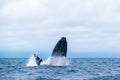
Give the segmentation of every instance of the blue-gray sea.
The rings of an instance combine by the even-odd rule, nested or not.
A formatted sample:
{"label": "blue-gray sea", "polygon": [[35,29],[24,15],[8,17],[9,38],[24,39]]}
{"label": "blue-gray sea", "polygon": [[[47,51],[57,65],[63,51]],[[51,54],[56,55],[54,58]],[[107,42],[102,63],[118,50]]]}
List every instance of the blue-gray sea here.
{"label": "blue-gray sea", "polygon": [[27,67],[26,64],[27,59],[23,58],[1,58],[0,61],[0,80],[120,80],[120,59],[118,58],[72,58],[68,59],[69,61],[69,65],[63,66],[54,66],[44,65],[31,67]]}

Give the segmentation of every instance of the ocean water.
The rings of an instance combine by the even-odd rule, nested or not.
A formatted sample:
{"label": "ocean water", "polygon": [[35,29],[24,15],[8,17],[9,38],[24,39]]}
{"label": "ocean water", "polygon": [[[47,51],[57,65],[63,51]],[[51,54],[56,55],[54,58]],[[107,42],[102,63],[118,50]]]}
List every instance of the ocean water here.
{"label": "ocean water", "polygon": [[69,63],[68,65],[60,66],[45,65],[37,66],[26,66],[27,62],[28,59],[23,58],[17,59],[19,58],[1,58],[0,61],[0,80],[120,80],[120,59],[118,58],[74,58],[66,59],[70,62]]}

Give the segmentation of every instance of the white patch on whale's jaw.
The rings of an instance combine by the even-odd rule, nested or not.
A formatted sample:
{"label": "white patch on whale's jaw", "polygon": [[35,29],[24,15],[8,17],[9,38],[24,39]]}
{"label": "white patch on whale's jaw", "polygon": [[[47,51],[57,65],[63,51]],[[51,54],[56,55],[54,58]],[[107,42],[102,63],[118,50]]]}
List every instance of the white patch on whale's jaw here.
{"label": "white patch on whale's jaw", "polygon": [[67,61],[68,62],[65,56],[52,56],[42,62],[41,65],[46,65],[59,66],[63,66],[67,65]]}

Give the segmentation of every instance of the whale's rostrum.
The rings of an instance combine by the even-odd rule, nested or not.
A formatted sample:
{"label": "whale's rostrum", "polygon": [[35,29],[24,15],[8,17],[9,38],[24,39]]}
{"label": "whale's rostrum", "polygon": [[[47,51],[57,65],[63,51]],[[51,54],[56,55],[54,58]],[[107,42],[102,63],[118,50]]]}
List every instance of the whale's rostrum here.
{"label": "whale's rostrum", "polygon": [[57,43],[53,51],[51,56],[55,56],[53,57],[58,56],[62,56],[66,57],[67,55],[67,42],[66,37],[62,37]]}

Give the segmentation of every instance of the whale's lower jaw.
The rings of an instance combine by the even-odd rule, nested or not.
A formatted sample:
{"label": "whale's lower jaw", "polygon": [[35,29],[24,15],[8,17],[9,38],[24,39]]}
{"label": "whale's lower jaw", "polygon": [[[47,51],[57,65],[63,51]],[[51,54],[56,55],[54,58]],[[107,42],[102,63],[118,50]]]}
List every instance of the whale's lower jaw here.
{"label": "whale's lower jaw", "polygon": [[62,37],[58,42],[55,47],[53,51],[51,56],[55,56],[53,57],[58,56],[65,56],[66,58],[67,54],[67,41],[65,37]]}
{"label": "whale's lower jaw", "polygon": [[41,61],[41,65],[45,65],[58,66],[63,66],[67,65],[67,58],[64,56],[51,56],[45,60],[42,62]]}

